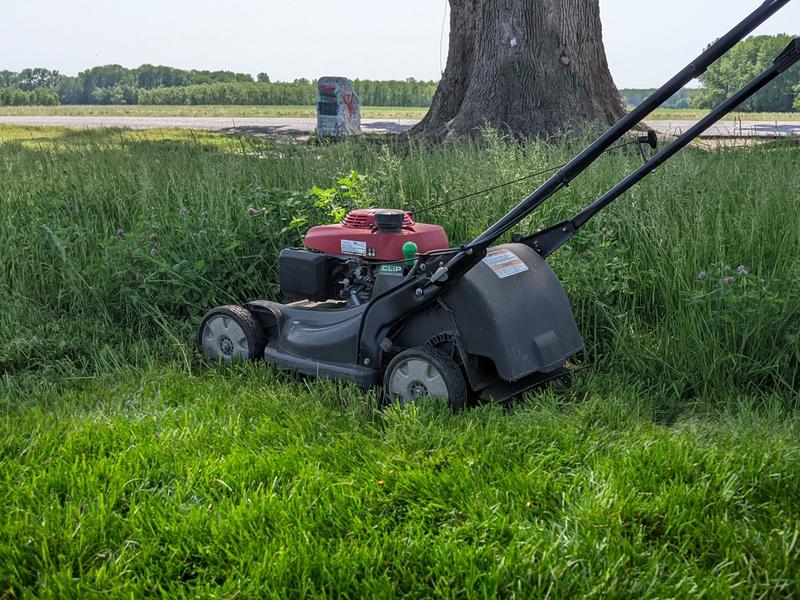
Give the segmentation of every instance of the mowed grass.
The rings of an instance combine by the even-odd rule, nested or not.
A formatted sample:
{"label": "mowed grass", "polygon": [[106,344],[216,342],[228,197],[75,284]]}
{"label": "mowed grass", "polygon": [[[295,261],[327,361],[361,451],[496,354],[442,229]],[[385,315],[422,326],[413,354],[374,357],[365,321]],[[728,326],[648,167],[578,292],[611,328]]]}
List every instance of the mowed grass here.
{"label": "mowed grass", "polygon": [[[61,106],[0,107],[0,116],[121,116],[144,117],[238,117],[291,118],[316,118],[315,107],[311,106],[195,105],[65,105]],[[422,107],[385,107],[363,106],[362,111],[362,119],[386,119],[421,120],[429,109]],[[733,113],[725,117],[725,120],[760,121],[767,122],[800,121],[800,111],[787,113]],[[709,111],[696,109],[658,109],[647,118],[651,120],[670,120],[696,121],[707,115]]]}
{"label": "mowed grass", "polygon": [[[512,407],[478,406],[454,417],[427,406],[377,413],[374,392],[294,377],[260,365],[217,372],[193,352],[192,333],[207,307],[261,297],[278,298],[276,260],[280,248],[300,244],[304,229],[329,217],[305,192],[313,185],[330,186],[354,169],[370,178],[364,183],[370,204],[420,209],[473,190],[560,163],[581,148],[585,140],[521,144],[488,133],[484,141],[439,147],[358,141],[326,145],[183,131],[88,131],[0,127],[0,395],[0,596],[334,597],[575,597],[796,596],[800,591],[800,430],[797,415],[800,381],[800,149],[788,143],[747,149],[685,152],[608,210],[551,260],[568,293],[588,348],[583,369],[570,380],[528,394]],[[519,228],[528,231],[571,215],[640,162],[635,151],[610,154]],[[482,231],[538,183],[536,179],[417,216],[445,225],[454,244]]]}
{"label": "mowed grass", "polygon": [[103,379],[77,390],[55,393],[6,407],[0,433],[2,455],[0,581],[7,597],[161,596],[168,597],[449,597],[791,597],[800,594],[798,532],[800,477],[796,414],[740,412],[714,419],[687,418],[669,427],[656,424],[645,399],[618,394],[608,382],[589,378],[579,382],[580,398],[564,388],[538,395],[513,411],[488,406],[455,416],[426,407],[375,414],[365,393],[332,384],[299,381],[265,368],[246,368],[220,375],[205,370],[194,376],[164,367]]}
{"label": "mowed grass", "polygon": [[[0,116],[123,116],[146,117],[254,117],[297,118],[317,118],[314,105],[304,106],[201,105],[178,105],[174,106],[148,105],[65,105],[52,107],[43,106],[25,107],[0,107]],[[363,119],[421,119],[427,112],[427,108],[409,107],[379,107],[365,106],[361,110]]]}
{"label": "mowed grass", "polygon": [[[795,112],[781,113],[737,112],[731,113],[723,119],[727,121],[751,121],[772,123],[790,121],[788,122],[800,121],[800,110]],[[707,115],[711,111],[702,109],[668,109],[663,108],[655,110],[647,120],[662,120],[669,121],[673,120],[694,121],[698,121]]]}

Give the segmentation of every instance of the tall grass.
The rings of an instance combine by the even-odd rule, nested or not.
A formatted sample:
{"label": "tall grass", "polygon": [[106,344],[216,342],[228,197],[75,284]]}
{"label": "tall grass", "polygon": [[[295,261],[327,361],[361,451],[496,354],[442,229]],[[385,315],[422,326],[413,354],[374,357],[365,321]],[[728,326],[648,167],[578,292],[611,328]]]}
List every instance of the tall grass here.
{"label": "tall grass", "polygon": [[[277,295],[276,258],[281,247],[300,244],[305,228],[327,218],[304,192],[314,185],[329,186],[352,169],[368,176],[374,204],[421,209],[445,199],[557,164],[578,150],[583,141],[524,145],[490,135],[482,144],[464,143],[433,149],[412,145],[398,148],[355,141],[326,145],[176,132],[68,132],[56,130],[4,129],[0,151],[0,273],[0,367],[8,373],[55,370],[66,373],[94,373],[111,364],[187,357],[187,342],[201,314],[212,305]],[[798,149],[784,146],[710,152],[688,150],[620,200],[553,258],[552,265],[564,282],[588,345],[588,362],[598,370],[619,373],[667,390],[674,401],[724,401],[726,392],[779,390],[793,400],[800,373],[800,221]],[[619,151],[604,158],[520,228],[529,231],[571,215],[636,165],[637,154]],[[469,239],[497,219],[529,191],[534,180],[419,216],[445,225],[454,243]]]}
{"label": "tall grass", "polygon": [[[683,154],[603,214],[551,261],[566,286],[588,346],[587,369],[513,407],[483,406],[454,416],[425,405],[377,414],[373,393],[248,365],[217,373],[196,361],[190,338],[200,316],[210,305],[278,295],[275,260],[281,247],[299,244],[307,226],[330,218],[305,191],[316,185],[328,188],[353,169],[364,175],[374,204],[419,208],[560,162],[579,149],[583,141],[523,145],[488,134],[485,141],[434,148],[353,142],[322,146],[184,132],[80,131],[5,128],[0,137],[0,598],[33,597],[578,597],[794,597],[800,592],[800,459],[796,410],[800,338],[800,220],[798,148],[787,146]],[[636,153],[610,154],[520,229],[528,231],[570,215],[636,165]],[[520,184],[420,216],[444,224],[455,243],[477,234],[530,190]]]}

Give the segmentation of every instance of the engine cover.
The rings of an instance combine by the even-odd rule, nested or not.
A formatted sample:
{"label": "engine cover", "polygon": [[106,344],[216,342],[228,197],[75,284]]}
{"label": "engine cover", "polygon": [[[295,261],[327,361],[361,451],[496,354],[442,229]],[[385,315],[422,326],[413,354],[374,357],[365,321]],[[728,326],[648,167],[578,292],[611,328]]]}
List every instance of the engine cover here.
{"label": "engine cover", "polygon": [[413,242],[417,245],[419,254],[449,248],[449,241],[443,228],[439,226],[415,222],[412,217],[412,213],[391,209],[370,208],[351,211],[339,224],[315,227],[309,230],[305,237],[305,245],[308,249],[329,254],[359,257],[376,260],[399,261],[404,259],[402,251],[403,245],[408,242]]}

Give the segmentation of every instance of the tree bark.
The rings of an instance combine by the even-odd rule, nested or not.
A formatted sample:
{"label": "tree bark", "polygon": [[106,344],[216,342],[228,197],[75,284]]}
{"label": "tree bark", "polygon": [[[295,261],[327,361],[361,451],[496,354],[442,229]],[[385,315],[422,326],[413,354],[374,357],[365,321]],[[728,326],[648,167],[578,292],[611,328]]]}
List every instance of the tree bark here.
{"label": "tree bark", "polygon": [[594,121],[613,123],[625,114],[624,104],[609,71],[603,43],[598,0],[449,0],[451,5],[449,54],[446,68],[428,114],[411,132],[439,141],[451,135],[474,136],[485,126],[522,136],[544,137]]}

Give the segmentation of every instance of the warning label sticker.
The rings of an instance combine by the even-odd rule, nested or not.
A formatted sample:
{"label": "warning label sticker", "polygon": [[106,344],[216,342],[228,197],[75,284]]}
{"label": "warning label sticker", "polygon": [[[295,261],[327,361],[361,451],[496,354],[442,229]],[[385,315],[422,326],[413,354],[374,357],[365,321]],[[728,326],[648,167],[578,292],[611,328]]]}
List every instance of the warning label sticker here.
{"label": "warning label sticker", "polygon": [[341,239],[341,254],[348,254],[360,256],[366,256],[367,252],[367,243],[365,242],[356,241]]}
{"label": "warning label sticker", "polygon": [[517,256],[510,250],[494,248],[488,251],[486,257],[482,260],[486,265],[490,267],[499,278],[503,279],[528,271],[529,267]]}

